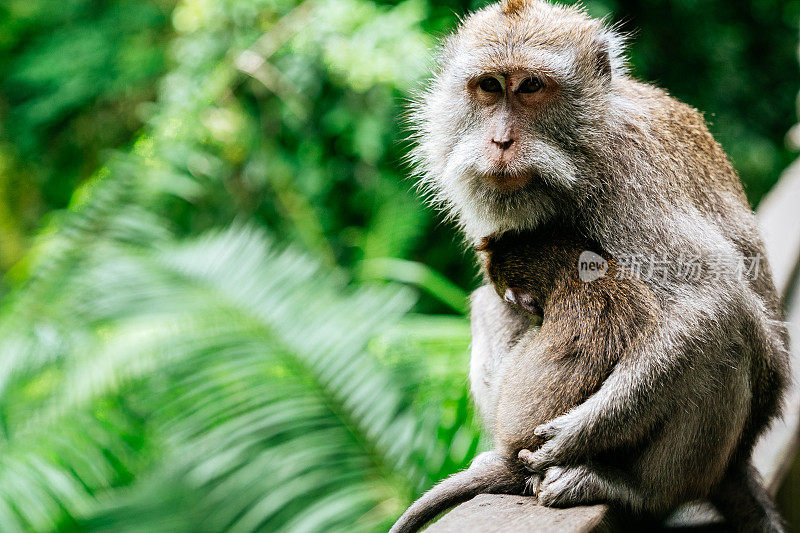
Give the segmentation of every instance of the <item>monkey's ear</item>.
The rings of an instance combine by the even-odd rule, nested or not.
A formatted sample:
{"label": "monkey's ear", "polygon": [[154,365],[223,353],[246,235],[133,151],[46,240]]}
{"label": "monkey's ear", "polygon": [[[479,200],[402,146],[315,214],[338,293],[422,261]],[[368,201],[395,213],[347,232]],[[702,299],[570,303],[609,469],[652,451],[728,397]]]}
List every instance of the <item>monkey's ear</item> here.
{"label": "monkey's ear", "polygon": [[595,39],[591,52],[593,55],[592,59],[596,74],[603,78],[609,79],[614,76],[625,71],[625,60],[624,56],[625,42],[626,38],[611,28],[603,26],[598,33]]}
{"label": "monkey's ear", "polygon": [[598,75],[604,78],[611,78],[612,74],[612,66],[608,43],[604,41],[597,42],[597,45],[595,51],[595,64]]}

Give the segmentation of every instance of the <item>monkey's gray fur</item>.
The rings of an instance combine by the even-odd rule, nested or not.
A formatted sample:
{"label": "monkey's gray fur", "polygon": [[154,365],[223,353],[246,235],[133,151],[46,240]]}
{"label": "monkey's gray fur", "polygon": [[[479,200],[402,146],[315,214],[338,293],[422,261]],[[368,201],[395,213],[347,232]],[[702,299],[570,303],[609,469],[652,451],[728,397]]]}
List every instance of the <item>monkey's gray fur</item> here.
{"label": "monkey's gray fur", "polygon": [[[598,244],[612,256],[654,258],[673,265],[692,261],[708,266],[723,258],[761,258],[757,276],[648,277],[645,281],[657,298],[661,320],[634,354],[619,361],[600,389],[583,403],[535,430],[548,441],[526,458],[526,466],[536,474],[541,503],[566,506],[606,500],[637,512],[663,516],[683,502],[706,497],[741,531],[782,531],[781,520],[749,463],[754,443],[778,411],[788,376],[788,336],[756,224],[735,171],[696,110],[670,97],[665,91],[632,79],[625,70],[623,37],[579,8],[554,5],[538,0],[507,0],[472,14],[444,44],[436,74],[411,115],[417,131],[414,157],[424,191],[461,226],[474,245],[486,236],[514,230],[533,231],[547,223],[557,223]],[[504,365],[530,328],[487,285],[472,296],[473,345],[470,377],[475,401],[492,431],[524,411],[520,405],[536,399],[504,397]],[[521,90],[524,76],[542,78],[544,89]],[[489,76],[503,86],[481,84]]]}

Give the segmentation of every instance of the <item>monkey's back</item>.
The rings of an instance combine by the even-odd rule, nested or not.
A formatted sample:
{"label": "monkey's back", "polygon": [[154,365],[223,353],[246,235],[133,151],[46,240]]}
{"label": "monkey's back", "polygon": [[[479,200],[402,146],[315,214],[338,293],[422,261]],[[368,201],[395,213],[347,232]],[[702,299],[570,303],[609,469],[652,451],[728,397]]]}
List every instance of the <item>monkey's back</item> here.
{"label": "monkey's back", "polygon": [[[531,296],[542,311],[541,329],[527,331],[509,351],[495,419],[495,438],[498,449],[513,458],[523,448],[536,449],[543,441],[532,434],[535,428],[581,403],[598,390],[619,359],[632,349],[638,337],[655,323],[658,307],[654,294],[640,279],[624,277],[616,261],[592,243],[555,228],[531,233],[507,233],[484,244],[487,273],[501,297],[509,288],[520,289]],[[578,262],[594,260],[600,271],[585,270],[582,280]]]}
{"label": "monkey's back", "polygon": [[[749,457],[756,440],[779,411],[781,399],[789,382],[788,349],[788,332],[783,322],[784,316],[780,297],[775,287],[769,265],[765,260],[766,252],[754,214],[748,202],[737,173],[722,148],[710,132],[702,114],[694,108],[675,99],[664,90],[626,78],[617,81],[616,90],[630,101],[639,102],[646,112],[647,120],[635,119],[648,127],[638,131],[630,128],[620,130],[614,141],[621,153],[632,155],[637,144],[648,147],[654,166],[658,171],[657,189],[661,194],[661,199],[671,206],[679,206],[686,214],[695,210],[714,225],[722,236],[731,243],[741,257],[759,261],[753,276],[746,276],[743,281],[766,307],[766,320],[762,320],[761,328],[767,331],[766,342],[751,340],[747,348],[754,353],[749,362],[752,387],[752,402],[748,423],[742,437],[739,455]],[[688,244],[683,242],[681,252],[691,255]],[[651,143],[641,143],[642,138],[650,139]],[[647,173],[638,171],[639,179]],[[701,279],[695,283],[709,283]]]}

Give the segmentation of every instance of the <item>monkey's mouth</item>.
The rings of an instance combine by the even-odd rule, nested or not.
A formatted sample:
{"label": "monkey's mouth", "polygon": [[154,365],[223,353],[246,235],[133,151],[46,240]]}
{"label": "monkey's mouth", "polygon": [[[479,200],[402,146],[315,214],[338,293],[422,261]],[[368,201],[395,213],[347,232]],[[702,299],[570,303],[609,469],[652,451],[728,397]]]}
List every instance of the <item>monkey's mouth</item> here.
{"label": "monkey's mouth", "polygon": [[496,191],[505,194],[512,193],[521,189],[529,183],[533,176],[531,172],[521,172],[501,170],[486,172],[485,176],[487,180]]}

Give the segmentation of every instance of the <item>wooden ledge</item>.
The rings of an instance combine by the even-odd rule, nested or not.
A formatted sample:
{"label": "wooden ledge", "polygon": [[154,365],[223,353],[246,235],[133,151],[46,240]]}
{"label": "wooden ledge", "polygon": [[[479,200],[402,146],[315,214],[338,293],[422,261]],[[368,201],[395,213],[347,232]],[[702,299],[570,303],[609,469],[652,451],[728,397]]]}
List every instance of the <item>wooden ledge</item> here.
{"label": "wooden ledge", "polygon": [[598,505],[565,509],[558,509],[539,506],[532,497],[504,495],[480,495],[457,507],[428,528],[425,532],[436,533],[454,532],[463,533],[535,533],[587,532],[608,529],[607,522],[609,514],[607,505]]}

